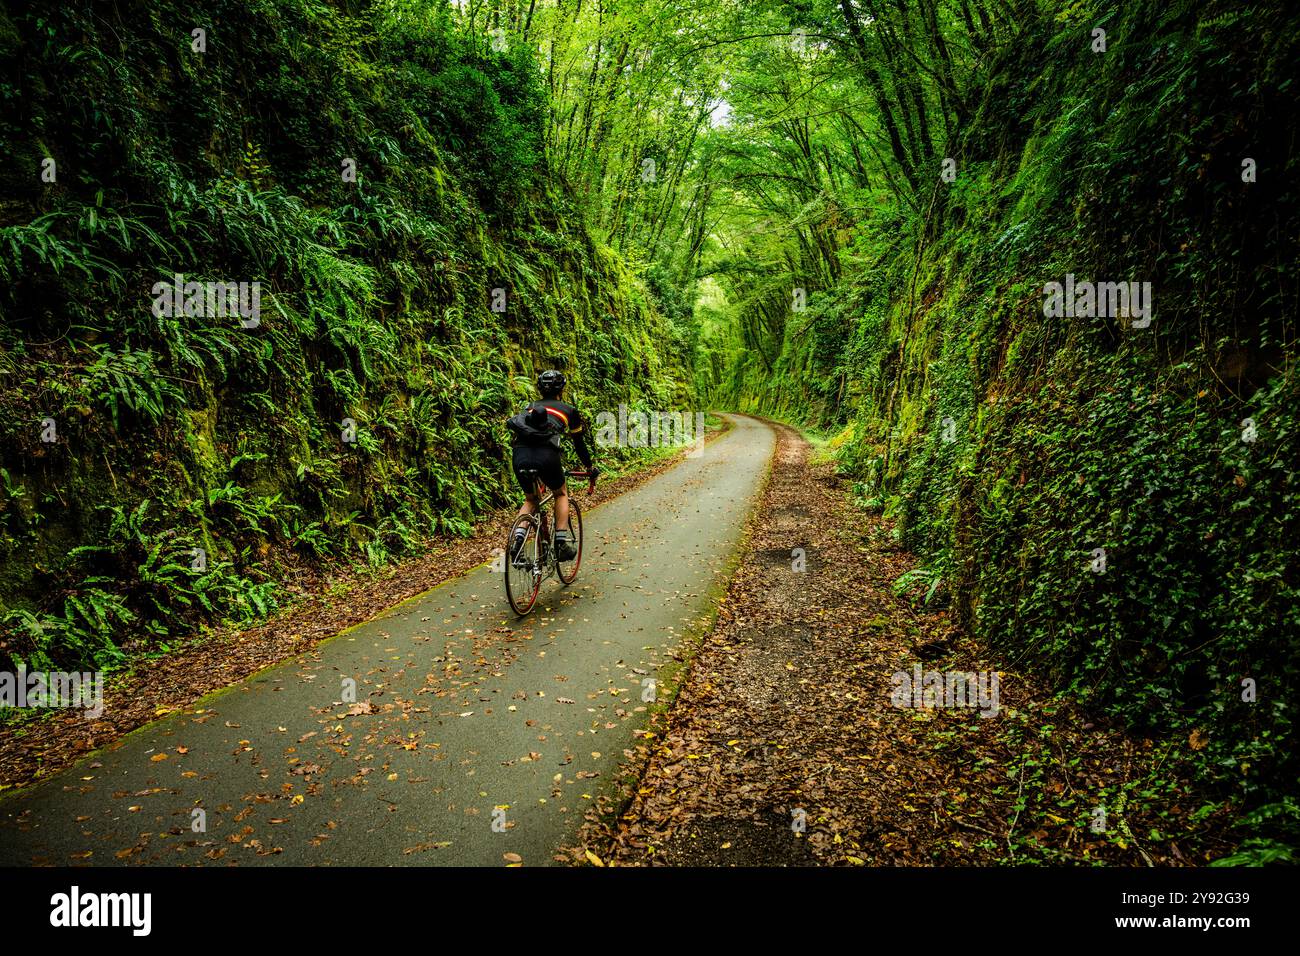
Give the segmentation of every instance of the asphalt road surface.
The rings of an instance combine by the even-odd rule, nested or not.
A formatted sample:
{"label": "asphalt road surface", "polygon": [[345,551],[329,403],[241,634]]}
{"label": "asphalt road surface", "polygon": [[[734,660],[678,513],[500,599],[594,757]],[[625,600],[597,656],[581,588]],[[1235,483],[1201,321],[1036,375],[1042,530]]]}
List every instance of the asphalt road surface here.
{"label": "asphalt road surface", "polygon": [[317,646],[134,733],[66,771],[0,801],[0,865],[503,865],[513,853],[527,866],[546,865],[573,834],[648,720],[646,696],[683,637],[707,614],[731,562],[774,448],[774,434],[761,422],[736,416],[730,431],[681,464],[586,515],[584,556],[578,581],[568,589],[547,580],[532,615],[520,622],[508,607],[500,577],[487,565],[443,584]]}

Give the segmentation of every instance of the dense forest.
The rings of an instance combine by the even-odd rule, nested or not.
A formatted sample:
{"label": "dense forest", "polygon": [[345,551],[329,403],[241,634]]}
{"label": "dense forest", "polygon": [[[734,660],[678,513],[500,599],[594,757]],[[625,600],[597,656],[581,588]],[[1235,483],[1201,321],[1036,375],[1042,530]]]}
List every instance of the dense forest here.
{"label": "dense forest", "polygon": [[[1300,832],[1293,685],[1300,677],[1300,388],[1295,369],[1300,273],[1296,66],[1300,10],[1284,2],[968,0],[458,0],[89,0],[0,11],[4,207],[0,207],[0,659],[33,667],[124,668],[206,623],[263,620],[287,600],[282,582],[305,563],[388,563],[511,502],[504,421],[546,366],[566,369],[581,406],[752,411],[823,435],[862,510],[887,516],[922,566],[898,584],[1109,722],[1180,744],[1176,758],[1241,819],[1239,863],[1289,859]],[[255,283],[260,293],[223,312],[210,283]],[[606,459],[631,463],[639,449],[606,449]]]}

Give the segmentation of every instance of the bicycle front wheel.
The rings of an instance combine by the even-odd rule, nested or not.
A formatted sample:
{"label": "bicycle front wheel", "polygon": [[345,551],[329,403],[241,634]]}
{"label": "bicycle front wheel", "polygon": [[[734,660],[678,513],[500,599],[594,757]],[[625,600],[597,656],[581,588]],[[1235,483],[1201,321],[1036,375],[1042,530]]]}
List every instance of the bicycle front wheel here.
{"label": "bicycle front wheel", "polygon": [[[530,518],[520,517],[512,527],[507,538],[504,573],[506,593],[512,609],[520,616],[528,614],[535,604],[541,583],[542,572],[539,553],[537,524]],[[524,529],[524,542],[520,546],[516,540],[516,529]]]}
{"label": "bicycle front wheel", "polygon": [[569,523],[575,554],[572,560],[564,562],[557,562],[557,569],[560,579],[564,585],[569,585],[576,579],[582,556],[583,537],[581,513],[580,508],[576,501],[570,495],[569,504]]}

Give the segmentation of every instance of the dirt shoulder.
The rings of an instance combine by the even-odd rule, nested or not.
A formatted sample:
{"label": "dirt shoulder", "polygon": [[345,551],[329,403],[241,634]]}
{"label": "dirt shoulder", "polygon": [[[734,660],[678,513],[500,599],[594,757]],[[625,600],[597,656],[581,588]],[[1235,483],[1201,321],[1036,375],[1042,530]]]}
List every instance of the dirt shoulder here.
{"label": "dirt shoulder", "polygon": [[[696,653],[675,699],[639,753],[628,753],[631,781],[614,813],[591,813],[573,858],[610,865],[901,865],[1031,863],[1147,865],[1202,864],[1227,850],[1220,820],[1190,821],[1198,802],[1192,788],[1163,763],[1177,746],[1127,736],[1053,696],[1034,677],[1008,667],[954,628],[946,612],[894,594],[893,583],[916,562],[896,545],[889,522],[855,508],[830,464],[809,465],[809,445],[793,430],[778,425],[779,443],[764,499],[714,627]],[[970,706],[930,707],[912,693],[896,696],[917,673],[976,673]]]}

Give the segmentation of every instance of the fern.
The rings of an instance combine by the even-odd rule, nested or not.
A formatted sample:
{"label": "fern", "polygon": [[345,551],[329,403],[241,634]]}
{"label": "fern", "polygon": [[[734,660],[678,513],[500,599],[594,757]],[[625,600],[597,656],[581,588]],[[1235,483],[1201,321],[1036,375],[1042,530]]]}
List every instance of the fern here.
{"label": "fern", "polygon": [[127,346],[118,351],[107,345],[95,345],[96,360],[87,370],[81,387],[89,399],[106,407],[110,412],[115,428],[120,428],[123,411],[129,411],[140,418],[154,424],[163,420],[174,406],[183,405],[185,400],[182,391],[157,369],[153,353],[149,351],[136,351]]}

